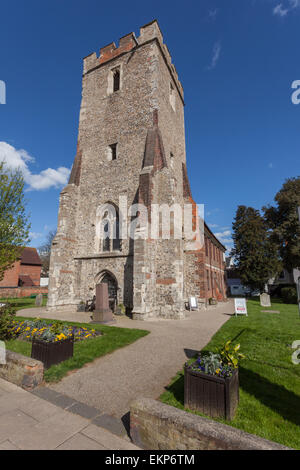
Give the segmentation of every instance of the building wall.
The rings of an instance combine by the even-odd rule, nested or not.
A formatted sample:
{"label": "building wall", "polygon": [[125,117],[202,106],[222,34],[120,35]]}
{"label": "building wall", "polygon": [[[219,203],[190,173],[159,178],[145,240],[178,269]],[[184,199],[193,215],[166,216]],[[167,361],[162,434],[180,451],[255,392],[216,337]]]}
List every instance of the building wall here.
{"label": "building wall", "polygon": [[12,267],[12,268],[5,271],[3,280],[1,281],[0,282],[0,287],[17,287],[18,285],[19,276],[20,270],[20,261],[16,261]]}
{"label": "building wall", "polygon": [[14,288],[4,287],[0,287],[0,298],[17,298],[30,297],[28,296],[39,294],[39,293],[46,294],[48,293],[48,288],[46,287],[42,287],[35,286],[31,287],[18,287]]}
{"label": "building wall", "polygon": [[212,239],[206,236],[205,249],[205,265],[206,289],[206,294],[207,298],[213,297],[220,301],[224,300],[226,297],[225,266],[223,258],[223,251],[219,249],[218,243],[214,243]]}
{"label": "building wall", "polygon": [[21,264],[20,267],[19,274],[22,275],[26,275],[30,276],[30,277],[33,282],[34,286],[40,286],[41,268],[41,266],[33,265],[29,265]]}

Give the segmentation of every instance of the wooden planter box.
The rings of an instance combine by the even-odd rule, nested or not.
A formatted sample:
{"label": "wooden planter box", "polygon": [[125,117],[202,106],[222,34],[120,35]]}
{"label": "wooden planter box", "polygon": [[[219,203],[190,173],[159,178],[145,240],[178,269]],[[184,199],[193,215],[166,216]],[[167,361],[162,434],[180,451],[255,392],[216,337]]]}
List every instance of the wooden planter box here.
{"label": "wooden planter box", "polygon": [[229,420],[233,419],[235,413],[239,402],[239,388],[238,369],[235,369],[233,375],[228,378],[221,378],[201,372],[194,371],[189,369],[185,366],[184,375],[184,406],[192,410],[198,411],[212,417],[220,417]]}
{"label": "wooden planter box", "polygon": [[38,339],[33,339],[32,346],[31,357],[40,361],[44,363],[45,370],[55,364],[62,362],[73,356],[74,337],[73,336],[69,338],[61,341],[53,342],[48,342]]}

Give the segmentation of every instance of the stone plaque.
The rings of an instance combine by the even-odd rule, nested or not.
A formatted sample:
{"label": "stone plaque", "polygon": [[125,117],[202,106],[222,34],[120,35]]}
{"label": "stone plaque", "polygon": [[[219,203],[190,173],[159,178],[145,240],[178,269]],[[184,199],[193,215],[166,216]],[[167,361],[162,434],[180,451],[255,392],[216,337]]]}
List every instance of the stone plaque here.
{"label": "stone plaque", "polygon": [[108,283],[101,283],[96,286],[96,302],[95,309],[93,313],[93,321],[99,323],[106,323],[114,321],[113,314],[109,307],[108,287]]}
{"label": "stone plaque", "polygon": [[42,307],[43,301],[43,296],[42,294],[38,294],[36,297],[35,302],[35,306],[38,307]]}
{"label": "stone plaque", "polygon": [[260,295],[260,305],[263,307],[271,307],[270,295],[266,293],[264,293]]}

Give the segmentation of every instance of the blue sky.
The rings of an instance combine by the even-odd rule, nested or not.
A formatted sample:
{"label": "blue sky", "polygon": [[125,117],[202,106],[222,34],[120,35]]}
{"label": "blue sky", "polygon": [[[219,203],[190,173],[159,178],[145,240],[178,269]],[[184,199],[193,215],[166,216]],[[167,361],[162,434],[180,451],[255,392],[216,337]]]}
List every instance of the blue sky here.
{"label": "blue sky", "polygon": [[132,1],[103,2],[99,0],[11,0],[0,4],[0,80],[6,83],[6,104],[0,104],[0,158],[5,158],[11,166],[21,165],[27,184],[26,196],[32,224],[32,246],[40,246],[49,230],[56,228],[59,193],[66,180],[76,152],[78,121],[81,93],[82,58],[95,50],[98,54],[101,47],[132,31],[139,35],[139,27],[157,17],[185,91],[185,108],[188,168],[194,200],[205,205],[206,221],[225,244],[229,247],[231,226],[237,205],[244,204],[259,208],[271,202],[286,178],[299,175],[300,125],[300,107],[291,102],[292,82],[300,79],[299,41],[300,37],[300,0],[242,0],[152,1],[148,2]]}

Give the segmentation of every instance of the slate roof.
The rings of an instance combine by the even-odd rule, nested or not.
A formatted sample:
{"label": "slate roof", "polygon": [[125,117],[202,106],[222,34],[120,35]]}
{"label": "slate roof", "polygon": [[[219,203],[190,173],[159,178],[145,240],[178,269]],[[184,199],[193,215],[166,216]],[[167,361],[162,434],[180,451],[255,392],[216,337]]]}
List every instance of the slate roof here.
{"label": "slate roof", "polygon": [[36,248],[29,247],[25,247],[21,255],[21,264],[23,264],[36,265],[41,266],[42,264],[41,260]]}

